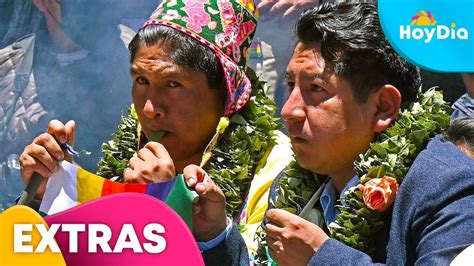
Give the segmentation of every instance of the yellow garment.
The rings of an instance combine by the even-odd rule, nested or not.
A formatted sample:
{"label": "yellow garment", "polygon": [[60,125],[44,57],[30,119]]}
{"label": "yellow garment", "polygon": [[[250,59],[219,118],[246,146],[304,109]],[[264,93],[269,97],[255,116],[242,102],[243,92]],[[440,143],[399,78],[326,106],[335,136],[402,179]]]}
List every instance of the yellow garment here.
{"label": "yellow garment", "polygon": [[257,241],[254,239],[256,230],[260,225],[264,217],[264,213],[268,207],[268,202],[269,192],[273,181],[277,176],[293,159],[293,153],[289,139],[286,135],[279,131],[277,131],[273,138],[275,142],[275,144],[268,155],[264,157],[257,169],[251,184],[246,204],[242,212],[240,223],[246,230],[241,233],[250,253],[255,253],[257,248]]}

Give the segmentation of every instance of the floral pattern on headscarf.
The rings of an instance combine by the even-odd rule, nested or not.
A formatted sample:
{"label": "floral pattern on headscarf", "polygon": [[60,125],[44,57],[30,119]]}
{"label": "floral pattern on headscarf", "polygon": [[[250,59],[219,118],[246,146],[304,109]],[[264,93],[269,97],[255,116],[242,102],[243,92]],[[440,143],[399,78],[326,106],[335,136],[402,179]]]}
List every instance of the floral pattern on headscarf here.
{"label": "floral pattern on headscarf", "polygon": [[251,87],[251,83],[245,72],[247,57],[251,41],[256,29],[257,21],[254,15],[246,6],[250,7],[254,7],[252,0],[245,0],[245,7],[241,2],[234,0],[163,0],[144,25],[144,26],[157,25],[169,27],[179,31],[191,37],[212,50],[220,60],[224,72],[227,88],[227,98],[224,116],[230,116],[241,109],[248,101],[250,97]]}

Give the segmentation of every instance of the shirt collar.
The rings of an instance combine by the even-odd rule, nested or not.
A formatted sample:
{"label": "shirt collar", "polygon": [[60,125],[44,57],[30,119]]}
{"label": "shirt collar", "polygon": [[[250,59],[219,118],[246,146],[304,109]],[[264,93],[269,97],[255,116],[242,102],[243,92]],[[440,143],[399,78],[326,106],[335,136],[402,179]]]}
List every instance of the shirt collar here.
{"label": "shirt collar", "polygon": [[320,203],[322,207],[325,221],[326,225],[328,225],[336,220],[336,216],[340,213],[338,209],[335,206],[338,199],[342,197],[349,188],[356,186],[359,180],[359,176],[355,176],[349,180],[339,195],[337,193],[335,189],[331,178],[326,184],[320,198]]}

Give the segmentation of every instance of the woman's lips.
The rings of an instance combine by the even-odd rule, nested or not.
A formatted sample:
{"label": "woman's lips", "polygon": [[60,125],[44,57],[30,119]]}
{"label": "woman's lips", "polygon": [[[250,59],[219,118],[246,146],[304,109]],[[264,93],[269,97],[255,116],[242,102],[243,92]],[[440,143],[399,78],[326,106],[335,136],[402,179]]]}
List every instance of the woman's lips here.
{"label": "woman's lips", "polygon": [[146,131],[145,129],[146,135],[148,140],[153,141],[158,141],[155,139],[161,139],[167,135],[170,132],[165,130],[159,129],[147,129]]}

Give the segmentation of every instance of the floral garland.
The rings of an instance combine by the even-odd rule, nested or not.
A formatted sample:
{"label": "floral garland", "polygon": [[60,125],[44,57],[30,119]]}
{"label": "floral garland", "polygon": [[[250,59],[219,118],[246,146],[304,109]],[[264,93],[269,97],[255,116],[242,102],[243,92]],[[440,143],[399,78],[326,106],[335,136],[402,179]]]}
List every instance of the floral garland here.
{"label": "floral garland", "polygon": [[[440,133],[449,126],[451,108],[443,99],[443,93],[430,89],[418,96],[419,101],[413,104],[410,109],[401,113],[393,125],[378,136],[367,151],[354,163],[356,174],[361,177],[357,186],[350,188],[339,202],[338,208],[340,212],[336,217],[336,221],[328,226],[331,237],[347,245],[371,255],[375,247],[374,239],[377,232],[384,227],[388,227],[390,222],[387,218],[387,210],[390,210],[398,188],[418,154],[424,149],[431,138]],[[324,184],[321,177],[315,177],[302,171],[294,161],[285,171],[283,176],[278,182],[276,202],[272,205],[278,208],[284,209],[298,215],[309,200],[308,193],[313,193]],[[265,246],[265,232],[259,231],[258,238],[260,243],[256,258],[256,263],[267,263],[269,258]],[[298,180],[308,179],[303,182],[298,182],[299,186],[292,185],[295,171],[304,176]],[[374,200],[375,196],[382,189],[383,193]],[[301,195],[296,202],[294,195]],[[318,204],[316,208],[321,208]]]}
{"label": "floral garland", "polygon": [[[229,124],[225,128],[212,151],[212,154],[207,164],[203,167],[223,191],[226,197],[226,208],[228,215],[235,217],[238,213],[247,194],[257,166],[268,154],[275,144],[273,138],[274,131],[282,127],[274,116],[276,109],[275,103],[265,95],[267,84],[259,80],[253,71],[248,67],[246,74],[252,82],[252,97],[242,110],[230,117]],[[123,115],[117,131],[113,134],[114,139],[102,144],[103,157],[99,163],[98,175],[123,183],[123,171],[128,165],[128,160],[137,152],[139,135],[137,115],[132,107],[127,117]],[[217,131],[223,130],[220,122]]]}

